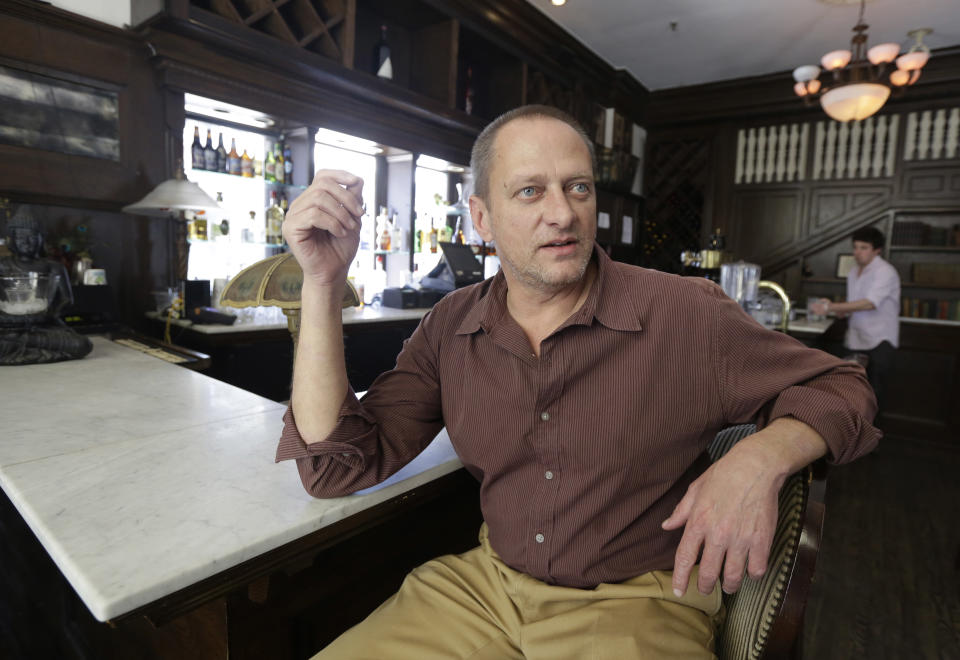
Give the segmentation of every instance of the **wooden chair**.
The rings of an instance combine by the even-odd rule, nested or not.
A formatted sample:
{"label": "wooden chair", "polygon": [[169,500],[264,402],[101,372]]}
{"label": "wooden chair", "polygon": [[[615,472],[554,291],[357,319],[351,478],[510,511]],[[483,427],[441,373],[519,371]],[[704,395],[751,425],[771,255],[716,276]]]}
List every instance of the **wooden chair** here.
{"label": "wooden chair", "polygon": [[[812,581],[823,526],[826,465],[821,461],[789,477],[780,492],[778,522],[772,546],[768,570],[760,580],[746,577],[737,593],[724,596],[726,620],[719,632],[716,650],[719,660],[752,660],[790,658],[800,658],[804,612]],[[715,462],[738,441],[756,430],[755,425],[748,424],[728,428],[718,434],[707,450]]]}

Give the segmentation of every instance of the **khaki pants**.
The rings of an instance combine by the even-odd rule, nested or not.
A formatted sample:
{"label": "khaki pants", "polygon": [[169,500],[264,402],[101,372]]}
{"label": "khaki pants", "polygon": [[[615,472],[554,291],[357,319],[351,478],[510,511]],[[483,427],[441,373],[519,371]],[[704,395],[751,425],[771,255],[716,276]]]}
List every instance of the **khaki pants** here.
{"label": "khaki pants", "polygon": [[411,571],[398,592],[358,625],[350,629],[317,655],[313,660],[431,660],[470,659],[474,660],[531,659],[554,660],[712,658],[715,632],[723,617],[720,588],[705,597],[696,590],[697,570],[693,572],[686,595],[678,599],[672,592],[670,571],[654,571],[618,584],[601,584],[591,590],[550,585],[507,567],[490,547],[485,524],[480,531],[481,546],[461,555],[442,556]]}

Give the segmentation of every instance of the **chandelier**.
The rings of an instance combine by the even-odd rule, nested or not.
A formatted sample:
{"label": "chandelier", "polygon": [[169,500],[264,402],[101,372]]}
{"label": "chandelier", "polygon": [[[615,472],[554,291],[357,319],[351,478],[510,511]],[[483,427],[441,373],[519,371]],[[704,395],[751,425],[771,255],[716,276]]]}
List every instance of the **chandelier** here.
{"label": "chandelier", "polygon": [[[899,93],[906,87],[915,83],[929,58],[930,50],[923,42],[923,37],[933,32],[930,28],[912,30],[907,34],[916,41],[908,51],[901,55],[899,43],[882,43],[866,49],[868,25],[863,22],[865,0],[861,0],[859,20],[854,27],[850,50],[837,50],[826,53],[821,59],[822,68],[816,65],[802,65],[793,71],[795,93],[810,106],[817,98],[828,116],[838,121],[860,120],[871,116],[881,109],[893,90]],[[822,82],[820,76],[824,70],[831,73]]]}

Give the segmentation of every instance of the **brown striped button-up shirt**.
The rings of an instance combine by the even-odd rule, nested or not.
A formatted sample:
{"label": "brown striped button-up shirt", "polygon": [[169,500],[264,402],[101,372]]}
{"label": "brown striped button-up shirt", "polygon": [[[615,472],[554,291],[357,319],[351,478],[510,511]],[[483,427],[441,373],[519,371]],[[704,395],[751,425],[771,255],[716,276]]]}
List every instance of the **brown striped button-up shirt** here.
{"label": "brown striped button-up shirt", "polygon": [[292,412],[288,409],[276,460],[296,459],[305,488],[316,497],[340,496],[381,482],[415,457],[445,425],[455,449],[467,469],[481,482],[481,503],[492,546],[509,566],[549,583],[580,587],[624,580],[653,569],[671,569],[682,530],[667,532],[660,528],[689,485],[709,465],[704,450],[718,431],[731,424],[793,416],[813,426],[828,442],[832,462],[844,463],[871,450],[881,434],[870,424],[876,401],[860,367],[807,347],[785,335],[762,328],[710,281],[676,276],[614,262],[595,247],[597,275],[583,305],[542,343],[539,359],[506,307],[506,284],[503,274],[449,294],[432,309],[405,345],[393,370],[379,376],[361,402],[348,391],[338,425],[324,441],[306,445],[298,434]]}

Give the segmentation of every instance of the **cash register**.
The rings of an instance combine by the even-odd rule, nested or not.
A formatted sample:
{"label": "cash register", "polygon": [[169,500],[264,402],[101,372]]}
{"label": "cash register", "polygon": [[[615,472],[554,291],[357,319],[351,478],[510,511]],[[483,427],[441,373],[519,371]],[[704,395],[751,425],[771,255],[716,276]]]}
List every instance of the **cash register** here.
{"label": "cash register", "polygon": [[442,256],[437,266],[420,280],[420,290],[409,288],[387,288],[383,294],[383,305],[387,307],[399,308],[430,307],[447,293],[454,290],[483,280],[483,267],[469,246],[447,242],[440,242]]}

